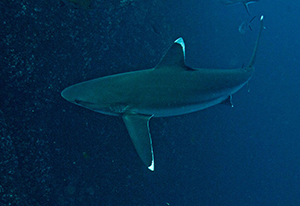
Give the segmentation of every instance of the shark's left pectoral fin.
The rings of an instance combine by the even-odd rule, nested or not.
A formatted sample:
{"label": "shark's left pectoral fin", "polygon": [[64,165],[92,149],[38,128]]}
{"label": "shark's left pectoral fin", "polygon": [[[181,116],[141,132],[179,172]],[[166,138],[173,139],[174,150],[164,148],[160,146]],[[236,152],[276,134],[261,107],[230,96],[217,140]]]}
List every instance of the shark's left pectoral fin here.
{"label": "shark's left pectoral fin", "polygon": [[152,116],[148,116],[136,114],[124,114],[122,117],[130,136],[136,150],[139,156],[143,162],[148,168],[149,170],[154,171],[154,157],[151,137],[149,129],[149,120],[150,120]]}

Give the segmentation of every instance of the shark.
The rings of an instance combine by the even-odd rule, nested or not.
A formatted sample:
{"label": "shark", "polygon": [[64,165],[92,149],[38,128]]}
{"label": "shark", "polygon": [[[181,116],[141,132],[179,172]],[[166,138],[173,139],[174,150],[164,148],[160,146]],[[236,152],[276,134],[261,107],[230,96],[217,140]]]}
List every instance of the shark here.
{"label": "shark", "polygon": [[182,37],[176,39],[172,45],[154,68],[135,71],[111,75],[90,80],[75,84],[66,88],[61,92],[61,96],[68,101],[75,104],[102,114],[117,116],[122,117],[130,137],[139,157],[149,170],[154,171],[154,156],[150,131],[149,124],[150,119],[154,117],[165,117],[185,114],[195,112],[219,104],[231,104],[232,95],[242,88],[252,78],[254,71],[254,64],[260,37],[263,29],[263,15],[260,19],[261,24],[252,55],[249,63],[246,67],[234,69],[191,68],[185,64],[185,45]]}
{"label": "shark", "polygon": [[248,6],[250,3],[254,3],[260,1],[258,0],[220,0],[221,3],[228,5],[242,3],[245,7],[246,10],[249,15],[250,15],[249,9]]}

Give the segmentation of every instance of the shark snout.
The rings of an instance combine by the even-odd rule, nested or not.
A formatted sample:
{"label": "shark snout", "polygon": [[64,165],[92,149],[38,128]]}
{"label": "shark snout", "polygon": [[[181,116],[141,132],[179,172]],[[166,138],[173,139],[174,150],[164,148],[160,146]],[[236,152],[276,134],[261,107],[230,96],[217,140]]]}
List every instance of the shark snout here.
{"label": "shark snout", "polygon": [[69,87],[65,89],[61,92],[61,96],[65,99],[70,102],[72,102],[76,99],[73,100],[71,93],[69,90],[70,90]]}
{"label": "shark snout", "polygon": [[83,100],[79,97],[78,92],[75,87],[69,86],[71,87],[68,87],[61,92],[61,96],[66,100],[72,103],[77,104],[81,104],[79,103]]}
{"label": "shark snout", "polygon": [[61,96],[68,101],[75,104],[85,107],[93,107],[94,104],[96,104],[89,99],[84,97],[86,97],[86,96],[80,92],[76,86],[71,86],[65,89],[61,92]]}

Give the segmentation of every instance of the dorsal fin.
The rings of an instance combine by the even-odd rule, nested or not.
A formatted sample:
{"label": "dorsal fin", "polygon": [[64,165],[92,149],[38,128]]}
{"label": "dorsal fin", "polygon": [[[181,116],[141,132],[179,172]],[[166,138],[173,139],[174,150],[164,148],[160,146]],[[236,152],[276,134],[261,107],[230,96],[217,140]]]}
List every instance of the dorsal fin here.
{"label": "dorsal fin", "polygon": [[175,40],[173,44],[168,50],[162,58],[158,64],[155,68],[155,69],[166,68],[181,68],[186,70],[190,70],[192,68],[187,67],[185,64],[185,45],[183,39],[181,37],[176,40]]}

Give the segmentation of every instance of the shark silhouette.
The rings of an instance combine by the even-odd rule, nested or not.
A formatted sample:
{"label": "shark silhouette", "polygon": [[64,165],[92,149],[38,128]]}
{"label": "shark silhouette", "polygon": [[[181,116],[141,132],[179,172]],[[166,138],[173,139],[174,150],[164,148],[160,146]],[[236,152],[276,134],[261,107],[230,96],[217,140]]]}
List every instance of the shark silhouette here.
{"label": "shark silhouette", "polygon": [[258,0],[220,0],[220,2],[227,5],[241,3],[244,5],[246,10],[249,15],[250,15],[249,9],[248,6],[250,3],[254,3],[260,1]]}
{"label": "shark silhouette", "polygon": [[149,129],[149,120],[153,117],[163,117],[179,115],[197,111],[222,103],[231,104],[231,99],[232,95],[244,86],[250,79],[255,71],[253,67],[256,55],[259,40],[263,26],[263,15],[260,20],[261,26],[250,62],[247,67],[236,69],[229,69],[225,70],[217,69],[204,69],[206,68],[195,69],[188,67],[185,63],[185,45],[182,38],[178,38],[165,54],[156,67],[150,69],[124,73],[103,77],[80,83],[68,87],[62,91],[61,95],[68,101],[78,105],[100,113],[122,117],[137,152],[144,164],[152,171],[154,170],[154,157],[151,137]]}

